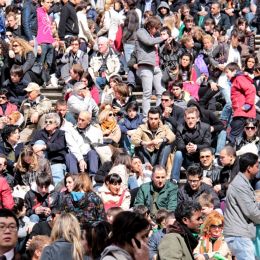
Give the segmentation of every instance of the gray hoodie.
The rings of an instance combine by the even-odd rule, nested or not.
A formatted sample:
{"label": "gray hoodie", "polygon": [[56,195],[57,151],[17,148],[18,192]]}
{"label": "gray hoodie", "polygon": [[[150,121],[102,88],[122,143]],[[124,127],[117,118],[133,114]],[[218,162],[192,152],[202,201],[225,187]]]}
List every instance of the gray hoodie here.
{"label": "gray hoodie", "polygon": [[133,260],[132,256],[126,251],[118,246],[112,245],[105,248],[101,255],[101,260]]}

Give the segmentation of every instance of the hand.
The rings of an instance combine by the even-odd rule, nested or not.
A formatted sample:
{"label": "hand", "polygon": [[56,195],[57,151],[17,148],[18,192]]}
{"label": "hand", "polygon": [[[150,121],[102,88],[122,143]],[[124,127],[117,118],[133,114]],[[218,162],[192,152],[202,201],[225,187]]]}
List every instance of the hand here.
{"label": "hand", "polygon": [[80,172],[85,172],[86,168],[87,170],[87,165],[84,159],[83,159],[79,161],[79,166]]}
{"label": "hand", "polygon": [[249,9],[250,8],[246,7],[242,9],[242,12],[246,14],[247,13],[249,13]]}
{"label": "hand", "polygon": [[155,139],[152,141],[154,145],[158,145],[162,143],[163,143],[163,139],[161,138],[157,139]]}
{"label": "hand", "polygon": [[214,191],[218,193],[221,189],[221,185],[219,184],[217,185],[216,185],[213,187]]}
{"label": "hand", "polygon": [[212,186],[212,180],[211,179],[207,177],[203,177],[202,182],[207,184],[211,186]]}
{"label": "hand", "polygon": [[210,129],[211,133],[214,132],[214,127],[212,126],[210,126]]}
{"label": "hand", "polygon": [[170,107],[165,107],[163,114],[163,116],[168,118],[172,112],[172,108]]}
{"label": "hand", "polygon": [[37,123],[39,119],[39,113],[38,112],[34,112],[31,116],[30,119],[31,123]]}
{"label": "hand", "polygon": [[148,161],[145,165],[145,169],[152,171],[153,167]]}
{"label": "hand", "polygon": [[33,48],[34,46],[34,40],[30,40],[32,41],[29,41],[29,43]]}
{"label": "hand", "polygon": [[187,144],[186,148],[189,154],[190,153],[195,153],[197,149],[197,145],[196,145],[192,143],[188,143],[188,146]]}
{"label": "hand", "polygon": [[44,211],[44,207],[40,206],[36,208],[35,209],[35,214],[37,214],[38,215],[43,213]]}
{"label": "hand", "polygon": [[214,82],[211,82],[210,85],[212,91],[218,91],[218,84]]}
{"label": "hand", "polygon": [[28,239],[28,241],[26,243],[26,251],[28,249],[31,243],[32,239]]}
{"label": "hand", "polygon": [[142,141],[142,144],[141,145],[145,147],[150,147],[154,146],[153,142],[151,141]]}
{"label": "hand", "polygon": [[65,52],[68,53],[71,51],[72,47],[70,45],[66,50]]}
{"label": "hand", "polygon": [[139,249],[137,246],[134,239],[131,240],[134,253],[134,259],[149,259],[149,253],[147,244],[143,241],[142,240],[140,241],[141,245],[141,246]]}
{"label": "hand", "polygon": [[82,91],[81,89],[82,95],[83,93],[84,98],[89,97],[91,97],[91,93],[90,93],[89,89],[83,89]]}
{"label": "hand", "polygon": [[205,259],[204,255],[200,254],[198,255],[196,255],[195,260],[205,260]]}
{"label": "hand", "polygon": [[116,114],[120,111],[120,108],[118,107],[113,106],[113,113]]}
{"label": "hand", "polygon": [[135,64],[134,63],[133,68],[137,70],[138,68],[138,64]]}
{"label": "hand", "polygon": [[15,56],[15,54],[13,50],[9,50],[9,57],[13,59]]}
{"label": "hand", "polygon": [[42,54],[42,50],[41,46],[37,46],[37,54],[40,55]]}

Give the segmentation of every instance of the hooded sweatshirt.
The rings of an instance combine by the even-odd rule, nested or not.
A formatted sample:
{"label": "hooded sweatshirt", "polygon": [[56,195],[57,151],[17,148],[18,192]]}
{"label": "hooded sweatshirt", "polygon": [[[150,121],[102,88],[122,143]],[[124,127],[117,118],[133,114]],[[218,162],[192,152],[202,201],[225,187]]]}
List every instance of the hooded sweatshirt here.
{"label": "hooded sweatshirt", "polygon": [[101,255],[101,260],[133,260],[132,256],[126,251],[118,246],[112,245],[105,248]]}

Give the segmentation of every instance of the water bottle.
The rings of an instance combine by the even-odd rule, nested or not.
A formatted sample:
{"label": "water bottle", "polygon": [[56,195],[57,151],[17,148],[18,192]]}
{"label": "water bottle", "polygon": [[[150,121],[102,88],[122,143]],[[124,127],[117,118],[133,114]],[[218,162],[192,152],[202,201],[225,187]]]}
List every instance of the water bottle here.
{"label": "water bottle", "polygon": [[226,258],[220,254],[219,253],[215,253],[213,257],[214,259],[219,260],[227,260],[227,258]]}

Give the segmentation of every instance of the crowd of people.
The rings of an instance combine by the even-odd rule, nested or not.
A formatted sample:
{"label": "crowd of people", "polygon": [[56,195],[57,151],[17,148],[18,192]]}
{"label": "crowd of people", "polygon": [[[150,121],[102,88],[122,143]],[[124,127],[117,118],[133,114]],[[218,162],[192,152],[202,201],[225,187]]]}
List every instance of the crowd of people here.
{"label": "crowd of people", "polygon": [[[260,259],[260,172],[259,168],[260,144],[260,51],[255,50],[255,37],[260,31],[260,0],[226,0],[212,1],[204,0],[90,0],[0,0],[0,233],[0,260],[22,259],[63,260],[102,259],[106,260],[175,259],[192,260],[224,259],[249,260]],[[45,88],[57,91],[61,98],[54,102],[42,93]],[[141,91],[141,102],[134,94]]]}

